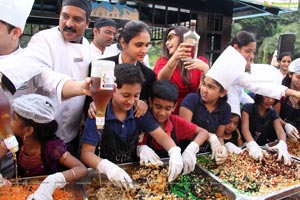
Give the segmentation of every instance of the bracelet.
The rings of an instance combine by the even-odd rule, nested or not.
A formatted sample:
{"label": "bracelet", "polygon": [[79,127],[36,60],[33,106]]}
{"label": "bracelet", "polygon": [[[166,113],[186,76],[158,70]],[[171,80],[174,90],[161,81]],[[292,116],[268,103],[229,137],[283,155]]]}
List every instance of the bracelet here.
{"label": "bracelet", "polygon": [[73,175],[73,178],[75,181],[76,175],[73,169],[70,169]]}

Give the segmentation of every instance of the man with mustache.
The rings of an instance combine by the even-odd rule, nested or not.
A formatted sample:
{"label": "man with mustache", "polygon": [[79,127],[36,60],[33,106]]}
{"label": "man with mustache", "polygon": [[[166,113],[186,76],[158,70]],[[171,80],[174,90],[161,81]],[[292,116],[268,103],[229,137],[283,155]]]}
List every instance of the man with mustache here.
{"label": "man with mustache", "polygon": [[[116,33],[116,23],[114,20],[107,18],[97,18],[94,23],[93,32],[94,37],[92,42],[90,44],[91,52],[91,56],[92,60],[100,59],[100,58],[104,57],[103,55],[106,48],[112,44]],[[114,55],[109,55],[111,56],[113,56]]]}
{"label": "man with mustache", "polygon": [[[39,32],[33,36],[24,51],[14,57],[10,60],[0,61],[0,70],[3,74],[2,79],[2,84],[7,88],[11,86],[16,89],[24,82],[39,74],[39,80],[37,80],[35,92],[44,95],[49,96],[59,101],[70,95],[69,93],[81,89],[76,87],[72,87],[67,90],[65,88],[67,82],[68,84],[68,79],[58,79],[56,74],[50,72],[45,74],[45,68],[50,69],[54,71],[68,76],[77,81],[84,80],[88,74],[88,66],[91,61],[89,44],[88,40],[84,37],[84,33],[90,22],[90,14],[92,9],[90,0],[63,0],[59,21],[59,26]],[[67,144],[69,152],[76,156],[79,142],[78,135],[85,96],[78,96],[65,100],[56,106],[56,118],[59,129],[55,134]],[[81,90],[84,90],[83,85]]]}

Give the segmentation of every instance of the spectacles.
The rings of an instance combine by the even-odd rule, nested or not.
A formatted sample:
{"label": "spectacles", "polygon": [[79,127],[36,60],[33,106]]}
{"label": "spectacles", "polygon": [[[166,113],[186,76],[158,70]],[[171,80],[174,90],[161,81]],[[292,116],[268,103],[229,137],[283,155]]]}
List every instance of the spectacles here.
{"label": "spectacles", "polygon": [[178,35],[174,33],[170,33],[167,37],[167,41],[173,40],[172,39],[176,36]]}
{"label": "spectacles", "polygon": [[104,33],[108,35],[115,35],[117,33],[109,30],[105,30]]}

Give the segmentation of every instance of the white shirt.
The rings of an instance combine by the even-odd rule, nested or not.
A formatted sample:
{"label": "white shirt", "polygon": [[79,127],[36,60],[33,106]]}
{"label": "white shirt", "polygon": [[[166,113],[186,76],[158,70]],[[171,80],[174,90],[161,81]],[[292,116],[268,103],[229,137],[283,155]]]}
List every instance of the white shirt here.
{"label": "white shirt", "polygon": [[[82,44],[68,42],[64,40],[62,35],[58,29],[58,26],[50,29],[44,30],[39,32],[32,37],[28,45],[21,54],[17,54],[18,58],[14,58],[8,63],[4,63],[0,62],[0,71],[8,77],[17,89],[26,81],[38,74],[41,74],[39,76],[37,93],[55,98],[59,103],[61,100],[61,95],[63,84],[67,81],[66,74],[76,80],[82,80],[88,76],[88,67],[91,60],[90,57],[90,49],[89,44],[86,38],[83,38]],[[56,107],[56,119],[59,125],[57,135],[59,137],[66,143],[70,142],[78,134],[85,96],[78,96],[65,100]],[[5,66],[10,65],[9,68]]]}
{"label": "white shirt", "polygon": [[90,45],[91,59],[92,61],[95,60],[102,58],[104,57],[102,56],[104,56],[102,51],[97,47],[92,43],[94,42],[91,42]]}

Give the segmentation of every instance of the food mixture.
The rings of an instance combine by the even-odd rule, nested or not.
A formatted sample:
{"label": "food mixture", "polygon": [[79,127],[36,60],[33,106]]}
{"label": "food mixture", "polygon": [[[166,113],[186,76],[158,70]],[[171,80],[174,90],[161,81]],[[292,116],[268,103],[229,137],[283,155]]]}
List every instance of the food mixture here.
{"label": "food mixture", "polygon": [[298,157],[300,157],[300,143],[298,142],[294,143],[288,140],[287,139],[288,152],[292,155]]}
{"label": "food mixture", "polygon": [[[293,185],[300,184],[300,164],[293,160],[291,166],[284,165],[283,161],[277,161],[277,153],[269,152],[264,155],[264,159],[260,162],[253,159],[248,155],[248,151],[245,151],[241,154],[230,154],[228,158],[224,164],[217,166],[212,164],[214,161],[210,159],[210,155],[202,155],[197,158],[198,164],[206,168],[211,172],[217,176],[223,181],[229,184],[242,193],[253,196],[259,196],[268,194]],[[206,160],[210,160],[210,162],[206,162]]]}
{"label": "food mixture", "polygon": [[[22,184],[18,185],[6,185],[0,186],[0,199],[3,200],[21,200],[25,199],[35,191],[40,186],[37,184]],[[53,200],[75,200],[78,198],[74,198],[73,194],[70,193],[62,190],[60,189],[56,189],[53,194]]]}
{"label": "food mixture", "polygon": [[203,199],[212,200],[216,199],[220,200],[224,200],[228,199],[226,195],[222,192],[221,191],[220,183],[219,183],[215,181],[210,177],[206,175],[206,176],[197,168],[194,170],[196,171],[189,174],[181,176],[174,181],[174,183],[170,184],[170,188],[172,192],[178,196],[183,198],[184,199],[188,199],[192,200]]}
{"label": "food mixture", "polygon": [[170,184],[167,183],[168,171],[167,167],[159,166],[151,166],[147,167],[140,167],[132,169],[129,173],[134,183],[134,187],[131,191],[126,191],[118,188],[108,181],[99,181],[96,177],[92,182],[92,184],[84,186],[89,200],[120,199],[124,200],[133,199],[163,199],[167,200],[186,199],[227,199],[226,195],[221,193],[216,189],[218,186],[216,182],[201,175],[200,170],[191,174],[182,176],[179,177]]}

